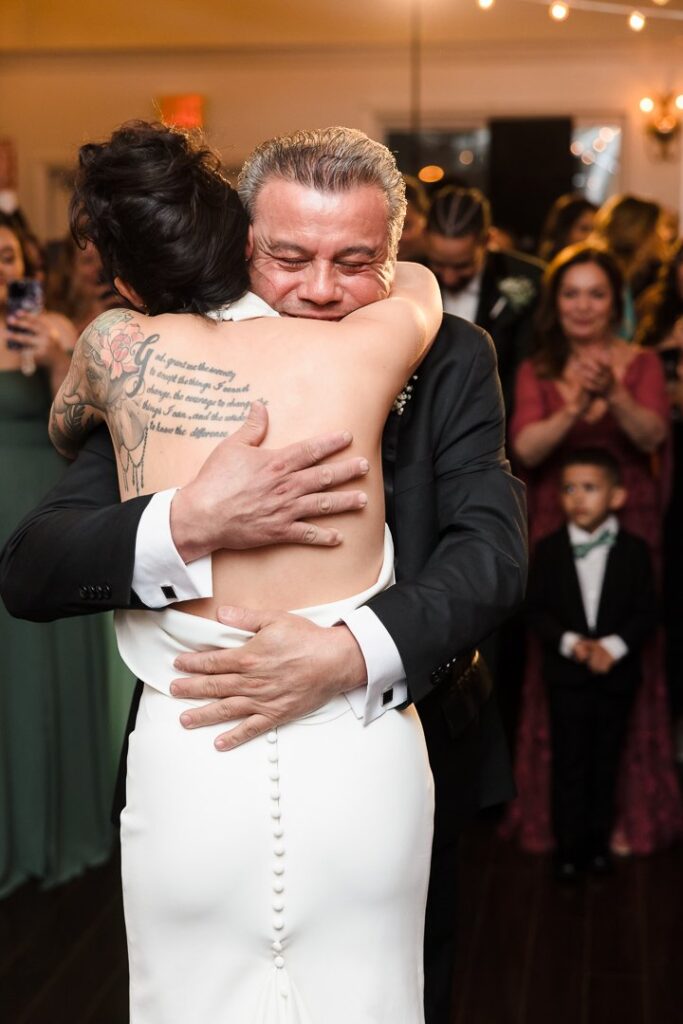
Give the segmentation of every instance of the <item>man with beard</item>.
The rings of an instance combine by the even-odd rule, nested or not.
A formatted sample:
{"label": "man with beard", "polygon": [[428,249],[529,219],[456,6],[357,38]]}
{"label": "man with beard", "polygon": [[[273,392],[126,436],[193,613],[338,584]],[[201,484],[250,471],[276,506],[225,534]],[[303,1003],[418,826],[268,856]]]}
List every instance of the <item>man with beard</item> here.
{"label": "man with beard", "polygon": [[529,353],[533,324],[533,317],[539,296],[543,266],[540,261],[516,252],[490,249],[488,245],[491,225],[490,204],[479,190],[448,186],[437,192],[430,207],[426,232],[427,264],[436,275],[441,287],[445,312],[461,317],[481,327],[491,335],[498,355],[498,366],[508,418],[511,414],[516,368]]}

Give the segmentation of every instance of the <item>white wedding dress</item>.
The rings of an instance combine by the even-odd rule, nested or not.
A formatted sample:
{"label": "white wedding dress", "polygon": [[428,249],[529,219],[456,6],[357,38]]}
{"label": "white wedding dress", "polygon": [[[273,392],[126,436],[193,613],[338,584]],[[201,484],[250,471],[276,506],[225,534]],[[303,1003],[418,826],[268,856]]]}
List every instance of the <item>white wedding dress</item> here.
{"label": "white wedding dress", "polygon": [[[433,786],[420,722],[414,709],[389,711],[365,727],[342,695],[316,712],[226,753],[216,752],[212,741],[225,725],[186,731],[177,719],[188,703],[169,696],[174,658],[183,651],[242,645],[250,634],[175,610],[117,613],[117,632],[123,660],[146,683],[128,753],[127,802],[121,820],[123,885],[131,980],[130,1024],[422,1024],[424,912],[429,872],[433,811]],[[393,547],[387,530],[383,570],[374,588],[343,601],[296,612],[326,627],[393,581]]]}

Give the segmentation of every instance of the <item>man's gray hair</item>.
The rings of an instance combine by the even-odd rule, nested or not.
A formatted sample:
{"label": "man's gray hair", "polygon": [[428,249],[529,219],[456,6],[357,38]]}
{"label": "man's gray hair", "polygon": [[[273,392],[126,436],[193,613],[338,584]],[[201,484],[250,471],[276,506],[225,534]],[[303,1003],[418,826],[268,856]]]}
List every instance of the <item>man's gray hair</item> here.
{"label": "man's gray hair", "polygon": [[324,129],[300,130],[289,135],[273,138],[259,145],[247,159],[239,175],[237,190],[251,220],[260,190],[273,178],[294,182],[322,192],[340,192],[366,185],[377,187],[386,199],[390,258],[395,258],[402,230],[406,207],[405,184],[392,153],[383,145],[358,130],[344,127],[332,127]]}

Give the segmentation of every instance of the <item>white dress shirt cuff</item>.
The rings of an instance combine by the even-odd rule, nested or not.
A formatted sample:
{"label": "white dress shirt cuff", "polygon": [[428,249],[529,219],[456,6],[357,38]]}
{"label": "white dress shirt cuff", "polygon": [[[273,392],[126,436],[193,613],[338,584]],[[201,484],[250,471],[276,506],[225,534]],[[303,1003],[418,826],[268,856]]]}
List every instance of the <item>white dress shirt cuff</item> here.
{"label": "white dress shirt cuff", "polygon": [[175,602],[213,596],[212,565],[210,554],[185,565],[173,542],[170,524],[170,507],[177,488],[155,493],[142,515],[137,530],[132,588],[142,602],[150,608],[161,608]]}
{"label": "white dress shirt cuff", "polygon": [[582,638],[578,633],[567,631],[561,637],[559,649],[561,655],[569,659],[573,659],[573,652],[576,645]]}
{"label": "white dress shirt cuff", "polygon": [[367,725],[382,715],[385,711],[403,704],[408,700],[408,691],[403,663],[397,648],[391,636],[379,619],[368,606],[361,606],[341,618],[355,637],[365,661],[367,672],[367,683],[345,694],[357,718]]}
{"label": "white dress shirt cuff", "polygon": [[609,635],[598,640],[599,644],[613,657],[615,661],[619,661],[629,653],[629,648],[621,637],[617,635]]}

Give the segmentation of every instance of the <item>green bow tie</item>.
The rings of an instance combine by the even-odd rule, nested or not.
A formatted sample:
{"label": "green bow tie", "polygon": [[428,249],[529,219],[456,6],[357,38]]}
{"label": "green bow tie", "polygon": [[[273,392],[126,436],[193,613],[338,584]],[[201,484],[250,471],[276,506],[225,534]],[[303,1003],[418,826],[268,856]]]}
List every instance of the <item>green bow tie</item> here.
{"label": "green bow tie", "polygon": [[577,544],[572,544],[572,550],[575,559],[580,559],[584,557],[595,548],[603,546],[610,547],[616,543],[616,534],[608,529],[605,529],[596,539]]}

